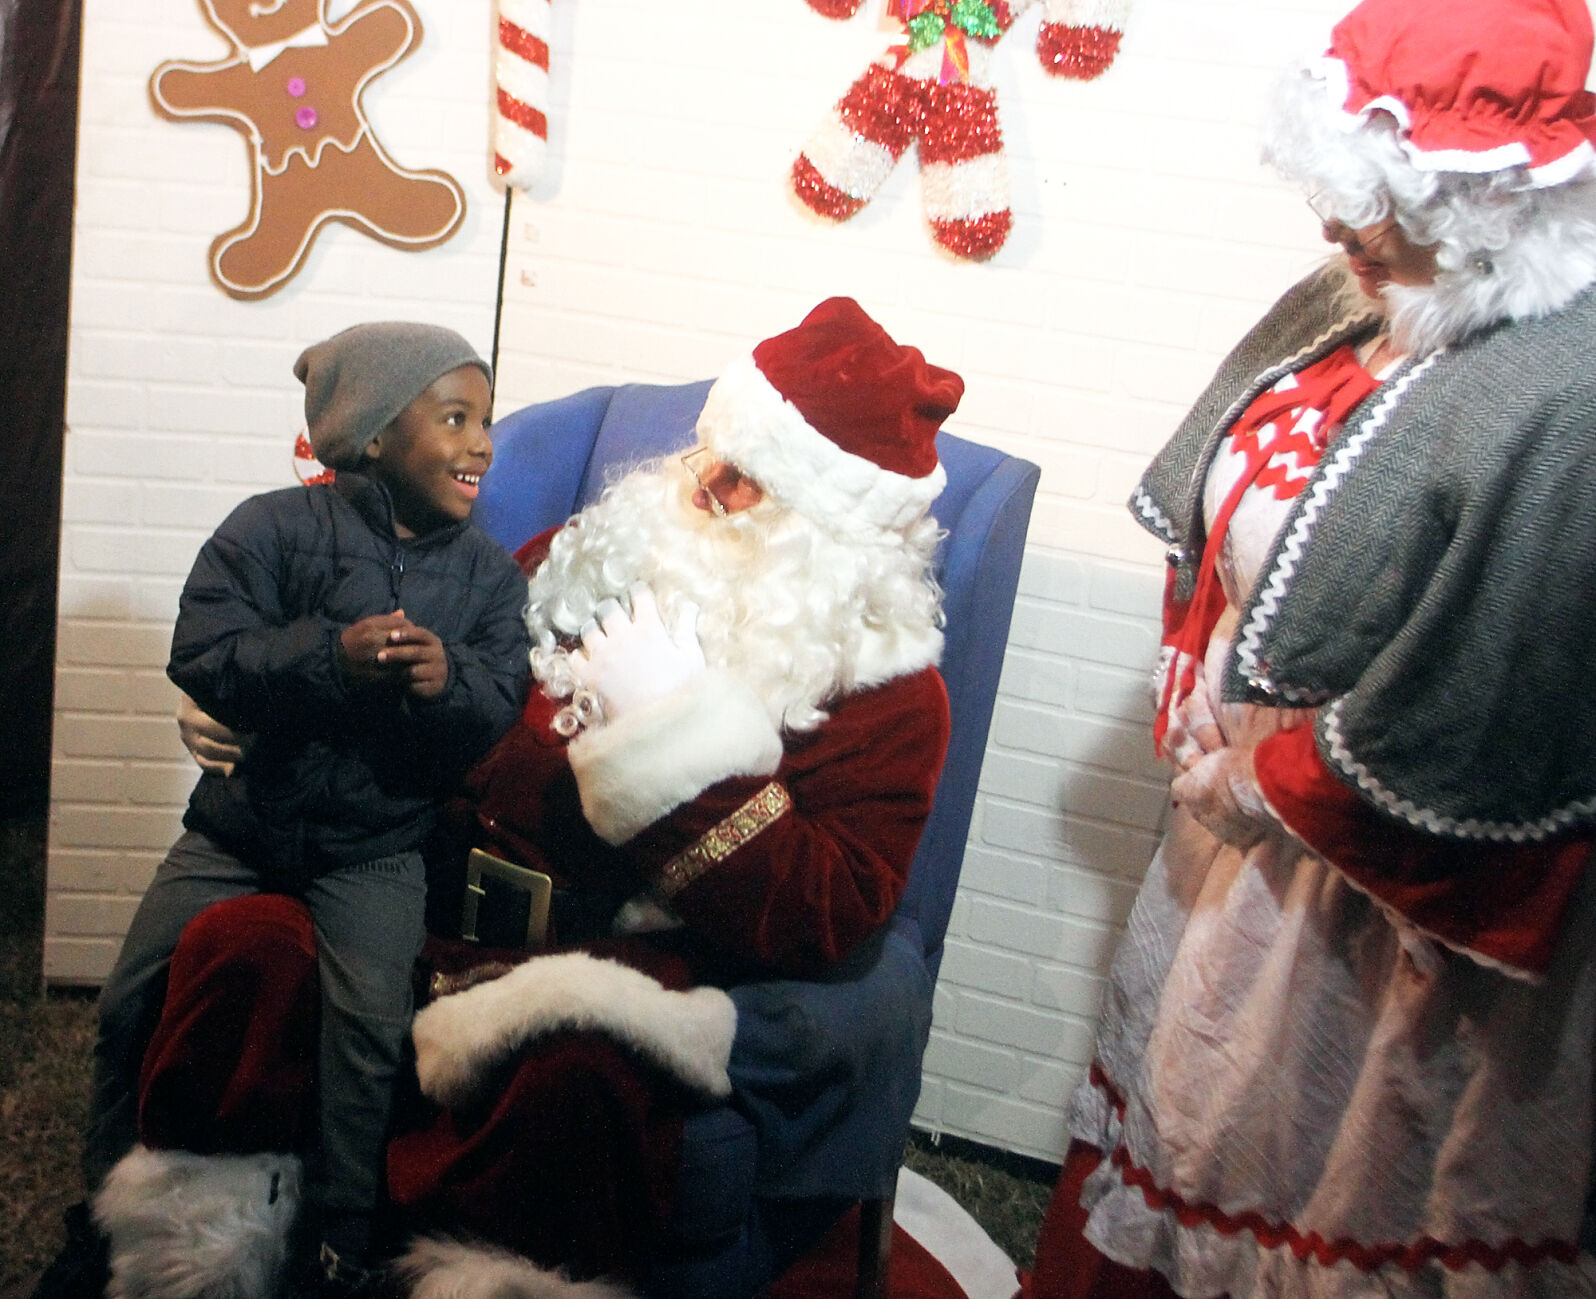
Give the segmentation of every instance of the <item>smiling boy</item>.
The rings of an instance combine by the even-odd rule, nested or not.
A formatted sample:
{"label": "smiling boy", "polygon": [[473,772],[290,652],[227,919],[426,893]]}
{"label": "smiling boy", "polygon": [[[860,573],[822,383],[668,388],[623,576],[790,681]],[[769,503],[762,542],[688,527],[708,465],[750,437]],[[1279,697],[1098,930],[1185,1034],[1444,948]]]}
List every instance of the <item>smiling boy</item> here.
{"label": "smiling boy", "polygon": [[[423,940],[425,885],[420,847],[433,828],[437,802],[520,714],[528,668],[524,577],[504,550],[468,521],[481,478],[491,464],[489,367],[459,334],[433,326],[386,321],[355,326],[305,350],[293,371],[304,382],[308,437],[320,461],[338,471],[334,482],[264,493],[242,503],[203,546],[182,594],[167,675],[200,705],[243,737],[236,772],[206,771],[192,793],[182,835],[154,875],[101,998],[93,1104],[83,1168],[92,1195],[145,1134],[136,1131],[139,1072],[164,995],[171,954],[183,927],[210,904],[251,893],[278,893],[303,901],[315,923],[322,1001],[317,1057],[319,1142],[306,1171],[312,1218],[299,1289],[341,1295],[363,1289],[393,1086],[411,1014],[410,972]],[[104,1252],[85,1214],[66,1252],[78,1251],[78,1281],[52,1287],[60,1293],[103,1291]],[[162,1151],[135,1154],[160,1177]],[[65,1255],[53,1271],[62,1282],[73,1269]]]}

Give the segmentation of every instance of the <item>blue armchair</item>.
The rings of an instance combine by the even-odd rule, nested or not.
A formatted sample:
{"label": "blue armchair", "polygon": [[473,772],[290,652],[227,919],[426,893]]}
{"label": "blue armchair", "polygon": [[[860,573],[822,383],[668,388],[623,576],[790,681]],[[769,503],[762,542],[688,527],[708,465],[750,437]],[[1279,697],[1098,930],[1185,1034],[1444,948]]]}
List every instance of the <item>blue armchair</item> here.
{"label": "blue armchair", "polygon": [[[938,559],[947,619],[943,664],[952,713],[951,742],[931,815],[903,898],[886,930],[820,982],[776,981],[732,989],[740,1018],[731,1061],[732,1099],[688,1118],[674,1219],[647,1288],[657,1299],[725,1299],[753,1295],[803,1253],[852,1203],[861,1203],[860,1294],[881,1293],[897,1172],[920,1086],[920,1062],[929,1033],[933,988],[955,894],[1000,671],[1038,470],[1036,465],[943,432],[936,442],[949,481],[932,510],[947,533]],[[517,411],[495,424],[495,464],[475,507],[477,523],[511,549],[595,500],[613,475],[640,461],[690,446],[709,382],[674,386],[631,385],[595,388]],[[895,1076],[883,1076],[883,1059],[914,1062]]]}

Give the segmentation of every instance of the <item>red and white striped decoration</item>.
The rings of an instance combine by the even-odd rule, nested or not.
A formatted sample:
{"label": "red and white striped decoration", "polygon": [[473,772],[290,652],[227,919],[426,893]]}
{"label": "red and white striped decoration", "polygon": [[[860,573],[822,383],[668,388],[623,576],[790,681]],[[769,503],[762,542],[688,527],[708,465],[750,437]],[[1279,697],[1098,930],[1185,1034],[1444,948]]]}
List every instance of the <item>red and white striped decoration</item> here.
{"label": "red and white striped decoration", "polygon": [[524,189],[531,185],[539,173],[547,151],[549,84],[549,38],[551,22],[551,0],[499,0],[496,69],[495,153],[494,170],[509,186]]}
{"label": "red and white striped decoration", "polygon": [[[954,256],[982,261],[1000,250],[1012,226],[1009,177],[990,66],[993,48],[1020,15],[1040,2],[1043,10],[1037,48],[1044,67],[1052,74],[1083,80],[1101,75],[1115,60],[1131,0],[987,0],[984,5],[963,0],[888,0],[888,13],[902,23],[906,39],[873,62],[823,120],[793,164],[790,181],[798,198],[819,215],[843,221],[861,209],[878,191],[911,143],[918,143],[923,206],[935,241]],[[828,17],[847,18],[857,11],[860,0],[806,0],[812,9]],[[932,17],[941,24],[930,45],[913,37],[914,27]],[[984,8],[987,23],[972,22]]]}

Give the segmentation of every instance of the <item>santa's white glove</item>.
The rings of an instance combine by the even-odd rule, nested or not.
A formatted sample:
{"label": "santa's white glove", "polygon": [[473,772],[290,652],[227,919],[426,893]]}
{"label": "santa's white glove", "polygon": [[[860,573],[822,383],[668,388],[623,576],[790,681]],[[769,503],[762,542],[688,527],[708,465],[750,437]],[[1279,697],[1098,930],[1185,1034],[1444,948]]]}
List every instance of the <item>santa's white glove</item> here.
{"label": "santa's white glove", "polygon": [[1271,829],[1279,828],[1280,824],[1269,808],[1257,780],[1253,748],[1225,747],[1202,757],[1172,782],[1171,793],[1173,802],[1187,811],[1213,835],[1226,843],[1245,848],[1257,843]]}
{"label": "santa's white glove", "polygon": [[177,710],[177,719],[182,742],[202,771],[229,777],[244,757],[235,732],[204,712],[186,693],[181,693]]}
{"label": "santa's white glove", "polygon": [[606,721],[613,721],[630,711],[669,694],[706,669],[705,659],[696,634],[697,605],[685,604],[672,629],[665,628],[650,588],[639,582],[629,590],[632,609],[630,615],[614,600],[601,601],[591,620],[581,629],[581,647],[570,655],[570,668],[579,686],[597,695]]}

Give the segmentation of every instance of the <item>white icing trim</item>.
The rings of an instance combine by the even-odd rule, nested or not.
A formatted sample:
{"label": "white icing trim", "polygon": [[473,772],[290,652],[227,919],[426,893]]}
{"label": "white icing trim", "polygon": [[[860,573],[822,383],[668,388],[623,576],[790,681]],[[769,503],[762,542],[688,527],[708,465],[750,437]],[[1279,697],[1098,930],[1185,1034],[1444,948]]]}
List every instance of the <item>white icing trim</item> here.
{"label": "white icing trim", "polygon": [[253,71],[258,72],[272,62],[289,48],[312,48],[325,47],[328,43],[327,32],[317,21],[287,38],[261,46],[239,46]]}
{"label": "white icing trim", "polygon": [[737,466],[775,498],[836,535],[900,530],[925,513],[942,489],[947,479],[940,462],[925,476],[917,479],[890,471],[849,452],[812,427],[760,371],[750,352],[735,359],[711,388],[697,423],[698,436],[719,458]]}
{"label": "white icing trim", "polygon": [[94,1217],[109,1239],[111,1277],[108,1296],[227,1296],[231,1299],[275,1299],[285,1278],[289,1239],[300,1201],[301,1162],[291,1154],[199,1155],[181,1151],[153,1151],[138,1144],[113,1167],[94,1199]]}
{"label": "white icing trim", "polygon": [[583,811],[596,833],[609,844],[621,845],[716,782],[735,776],[769,776],[778,768],[784,750],[776,724],[750,686],[723,670],[709,669],[661,699],[581,733],[566,749],[579,790]]}
{"label": "white icing trim", "polygon": [[412,1027],[418,1079],[423,1093],[441,1105],[455,1107],[469,1103],[507,1057],[536,1038],[565,1029],[599,1032],[631,1047],[693,1089],[721,1099],[731,1094],[727,1068],[736,1025],[736,1007],[725,992],[712,986],[672,992],[638,970],[580,952],[534,957],[498,977],[435,1001],[416,1014]]}

